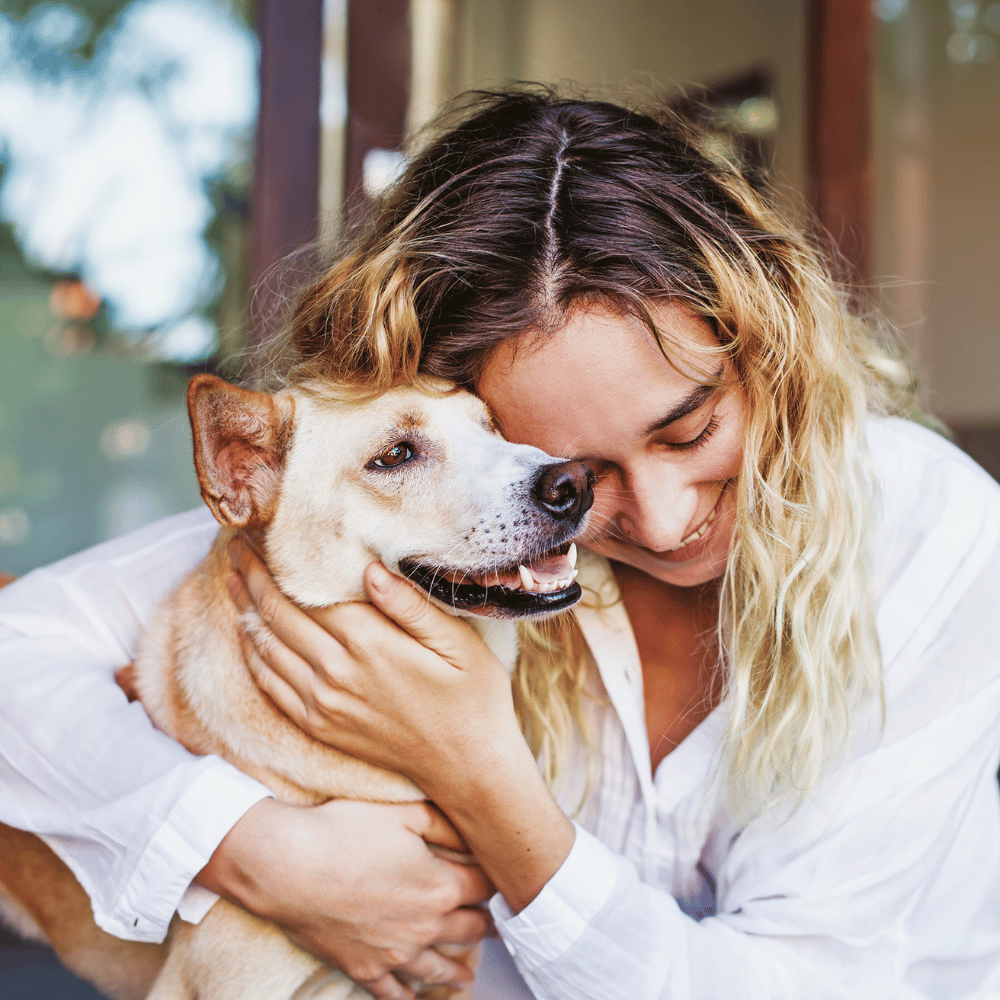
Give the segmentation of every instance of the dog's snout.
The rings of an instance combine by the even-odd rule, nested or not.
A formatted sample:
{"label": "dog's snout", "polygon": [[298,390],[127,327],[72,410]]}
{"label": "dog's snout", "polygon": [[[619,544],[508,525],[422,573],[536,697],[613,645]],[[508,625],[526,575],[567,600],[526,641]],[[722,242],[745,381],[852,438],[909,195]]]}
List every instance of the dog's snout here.
{"label": "dog's snout", "polygon": [[537,476],[533,488],[533,496],[541,508],[552,517],[558,520],[579,519],[590,509],[594,501],[594,474],[588,466],[581,462],[566,462],[545,466]]}

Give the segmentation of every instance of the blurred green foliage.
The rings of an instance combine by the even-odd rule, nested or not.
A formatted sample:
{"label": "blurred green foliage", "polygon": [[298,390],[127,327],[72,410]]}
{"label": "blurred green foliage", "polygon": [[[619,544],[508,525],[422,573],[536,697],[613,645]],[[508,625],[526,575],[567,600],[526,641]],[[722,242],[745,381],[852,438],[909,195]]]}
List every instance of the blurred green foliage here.
{"label": "blurred green foliage", "polygon": [[[192,460],[184,394],[191,369],[152,360],[143,343],[114,329],[103,305],[93,317],[69,318],[53,308],[52,290],[56,281],[75,280],[76,276],[48,271],[24,259],[15,228],[0,219],[0,569],[18,575],[107,538],[200,503]],[[218,324],[222,348],[228,352],[240,348],[244,317],[249,163],[243,162],[206,186],[216,212],[204,236],[222,262],[223,283],[205,313]],[[87,17],[91,34],[73,51],[78,63],[92,59],[101,35],[128,4],[126,0],[84,0],[68,5]],[[19,21],[41,5],[23,0],[0,0],[0,12]],[[3,180],[4,145],[0,140],[0,185]]]}

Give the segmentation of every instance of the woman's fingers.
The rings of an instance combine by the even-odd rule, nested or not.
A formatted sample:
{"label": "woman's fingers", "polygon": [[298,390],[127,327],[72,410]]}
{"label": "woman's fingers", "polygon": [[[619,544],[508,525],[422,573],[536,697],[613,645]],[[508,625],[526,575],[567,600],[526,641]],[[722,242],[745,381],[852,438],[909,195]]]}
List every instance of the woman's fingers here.
{"label": "woman's fingers", "polygon": [[[282,674],[295,673],[302,673],[302,670],[277,670],[264,660],[253,641],[245,632],[241,637],[241,647],[245,661],[258,686],[277,706],[281,711],[300,727],[307,722],[308,710],[296,687],[289,683]],[[305,670],[309,670],[308,664],[300,661]],[[287,660],[296,655],[288,651]]]}
{"label": "woman's fingers", "polygon": [[495,891],[492,885],[480,868],[476,865],[455,864],[454,862],[447,862],[455,869],[454,876],[458,892],[456,907],[465,907],[483,903],[491,897]]}
{"label": "woman's fingers", "polygon": [[358,982],[368,990],[376,1000],[415,1000],[415,995],[413,991],[404,985],[394,976],[390,974],[386,974],[376,979],[368,981],[358,980]]}
{"label": "woman's fingers", "polygon": [[442,929],[435,939],[433,944],[471,945],[495,934],[495,930],[490,912],[480,908],[465,907],[452,911],[444,919]]}
{"label": "woman's fingers", "polygon": [[432,949],[428,949],[421,952],[411,960],[400,967],[397,971],[413,977],[423,984],[445,984],[458,988],[470,985],[473,981],[473,973],[468,967]]}
{"label": "woman's fingers", "polygon": [[426,842],[458,852],[467,852],[467,847],[457,831],[440,810],[427,801],[400,806],[405,812],[405,826],[420,837]]}
{"label": "woman's fingers", "polygon": [[312,663],[322,662],[334,641],[328,632],[282,594],[262,561],[250,546],[239,538],[229,544],[229,554],[246,588],[246,594],[240,594],[229,588],[240,611],[255,610],[280,641],[296,649],[305,661]]}
{"label": "woman's fingers", "polygon": [[467,663],[468,655],[463,655],[462,641],[474,634],[469,626],[461,627],[456,619],[433,605],[426,594],[391,573],[380,563],[373,563],[367,567],[365,574],[366,587],[371,600],[381,611],[421,644],[433,650],[454,666],[461,668]]}
{"label": "woman's fingers", "polygon": [[[397,807],[405,814],[404,825],[427,843],[453,851],[460,856],[467,851],[466,845],[452,825],[434,805],[428,802],[401,805]],[[458,893],[452,904],[453,908],[464,908],[483,903],[494,894],[495,889],[469,854],[467,863],[440,856],[452,869],[451,877]],[[478,940],[478,937],[461,937],[453,943]],[[439,938],[438,941],[452,941],[452,938]],[[456,912],[475,912],[456,909]]]}

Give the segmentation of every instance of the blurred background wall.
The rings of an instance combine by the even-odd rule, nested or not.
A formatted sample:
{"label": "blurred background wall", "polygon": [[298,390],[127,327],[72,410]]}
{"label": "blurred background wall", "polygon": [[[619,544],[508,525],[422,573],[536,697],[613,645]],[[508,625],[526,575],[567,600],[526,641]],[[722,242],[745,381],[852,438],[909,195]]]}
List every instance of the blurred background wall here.
{"label": "blurred background wall", "polygon": [[407,136],[419,131],[443,102],[464,89],[532,79],[632,101],[702,99],[716,106],[730,141],[770,168],[792,211],[814,209],[846,256],[861,294],[896,321],[920,363],[925,402],[953,425],[963,446],[1000,474],[999,168],[995,157],[1000,96],[1000,4],[962,0],[582,0],[191,0],[77,0],[61,3],[0,0],[0,569],[14,574],[197,503],[182,395],[190,373],[217,365],[259,335],[281,292],[275,265],[304,241],[336,235],[343,209],[358,214],[400,170]]}

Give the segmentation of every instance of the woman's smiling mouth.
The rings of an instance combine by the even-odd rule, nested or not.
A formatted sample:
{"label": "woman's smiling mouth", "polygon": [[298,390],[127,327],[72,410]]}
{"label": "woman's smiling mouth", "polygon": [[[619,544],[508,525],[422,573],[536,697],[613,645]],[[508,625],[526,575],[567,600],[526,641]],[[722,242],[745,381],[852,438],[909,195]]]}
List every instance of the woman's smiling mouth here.
{"label": "woman's smiling mouth", "polygon": [[653,558],[662,562],[685,562],[699,558],[710,544],[722,505],[729,492],[728,488],[731,484],[727,482],[723,487],[715,505],[702,523],[676,546],[663,552],[641,547]]}
{"label": "woman's smiling mouth", "polygon": [[702,524],[697,529],[684,539],[676,546],[668,551],[672,552],[677,552],[685,548],[690,544],[702,538],[708,530],[716,515],[716,508],[714,508]]}

